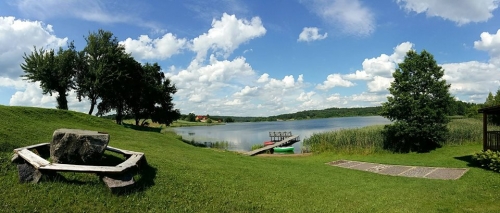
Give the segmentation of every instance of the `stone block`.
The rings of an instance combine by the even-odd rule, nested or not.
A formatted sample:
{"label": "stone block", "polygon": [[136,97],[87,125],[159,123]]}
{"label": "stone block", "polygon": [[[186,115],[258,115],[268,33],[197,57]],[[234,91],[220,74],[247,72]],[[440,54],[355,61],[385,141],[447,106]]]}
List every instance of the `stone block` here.
{"label": "stone block", "polygon": [[124,173],[124,174],[109,176],[111,175],[104,176],[103,175],[102,180],[112,192],[113,193],[119,193],[124,192],[132,187],[135,182],[132,174],[130,173]]}
{"label": "stone block", "polygon": [[50,145],[50,155],[53,163],[72,164],[77,164],[96,165],[100,161],[105,150],[109,142],[109,135],[95,131],[72,129],[59,129],[53,132],[53,139]]}
{"label": "stone block", "polygon": [[39,181],[42,177],[42,173],[30,164],[28,163],[22,163],[24,164],[19,164],[17,165],[19,177],[20,182],[23,183],[30,182],[34,183],[38,183]]}

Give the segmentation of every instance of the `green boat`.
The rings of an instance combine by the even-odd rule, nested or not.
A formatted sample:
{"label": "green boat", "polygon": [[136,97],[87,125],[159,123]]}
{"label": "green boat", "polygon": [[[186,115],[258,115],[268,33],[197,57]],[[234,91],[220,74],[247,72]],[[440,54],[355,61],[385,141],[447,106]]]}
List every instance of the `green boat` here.
{"label": "green boat", "polygon": [[275,147],[272,149],[276,152],[289,152],[294,150],[294,147],[289,146],[287,147]]}

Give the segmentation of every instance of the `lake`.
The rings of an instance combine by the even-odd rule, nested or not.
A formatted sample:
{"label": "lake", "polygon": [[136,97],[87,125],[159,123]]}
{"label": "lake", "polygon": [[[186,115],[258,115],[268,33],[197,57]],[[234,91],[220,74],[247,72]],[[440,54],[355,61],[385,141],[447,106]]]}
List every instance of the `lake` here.
{"label": "lake", "polygon": [[291,131],[293,135],[299,135],[301,140],[293,145],[296,153],[300,153],[303,139],[309,137],[314,133],[317,133],[342,129],[353,128],[375,125],[387,124],[391,123],[388,119],[378,116],[371,116],[367,117],[351,117],[333,118],[289,121],[259,122],[231,123],[224,125],[203,126],[183,127],[173,128],[176,133],[186,140],[200,142],[207,142],[228,141],[230,146],[228,150],[237,151],[250,151],[253,144],[263,144],[264,141],[270,141],[269,132],[278,131]]}

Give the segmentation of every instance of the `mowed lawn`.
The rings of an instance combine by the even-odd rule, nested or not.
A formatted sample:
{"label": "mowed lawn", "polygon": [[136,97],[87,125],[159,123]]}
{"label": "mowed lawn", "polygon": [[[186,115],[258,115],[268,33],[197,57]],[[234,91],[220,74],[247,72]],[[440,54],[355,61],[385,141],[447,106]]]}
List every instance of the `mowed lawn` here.
{"label": "mowed lawn", "polygon": [[[303,157],[250,157],[235,153],[195,147],[182,143],[175,134],[140,131],[114,124],[111,120],[103,119],[81,113],[36,108],[0,106],[0,207],[1,212],[55,212],[266,212],[500,212],[500,174],[475,167],[469,167],[468,156],[481,149],[480,144],[441,148],[428,154],[397,154],[345,155],[326,153]],[[133,191],[122,195],[113,195],[95,174],[62,173],[65,179],[41,181],[37,184],[19,184],[16,166],[10,162],[13,148],[50,141],[54,130],[59,128],[74,128],[103,131],[110,134],[110,146],[136,151],[144,152],[150,167],[145,169],[143,173],[135,176],[137,183]],[[464,176],[457,180],[437,180],[388,176],[330,166],[325,163],[339,159],[355,160],[391,164],[470,168]]]}

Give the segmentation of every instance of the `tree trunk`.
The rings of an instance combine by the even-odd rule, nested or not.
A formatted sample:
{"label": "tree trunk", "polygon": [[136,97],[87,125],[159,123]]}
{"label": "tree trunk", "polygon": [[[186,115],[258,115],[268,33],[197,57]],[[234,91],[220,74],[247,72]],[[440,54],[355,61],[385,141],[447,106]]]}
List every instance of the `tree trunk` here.
{"label": "tree trunk", "polygon": [[68,104],[66,96],[66,90],[64,89],[58,89],[58,93],[59,93],[57,97],[56,98],[58,104],[57,109],[68,110]]}
{"label": "tree trunk", "polygon": [[92,115],[93,111],[97,101],[97,97],[92,97],[90,98],[91,104],[91,105],[90,109],[88,113],[90,115]]}
{"label": "tree trunk", "polygon": [[123,107],[117,107],[116,112],[117,110],[116,117],[116,123],[120,125],[122,124],[123,118]]}

